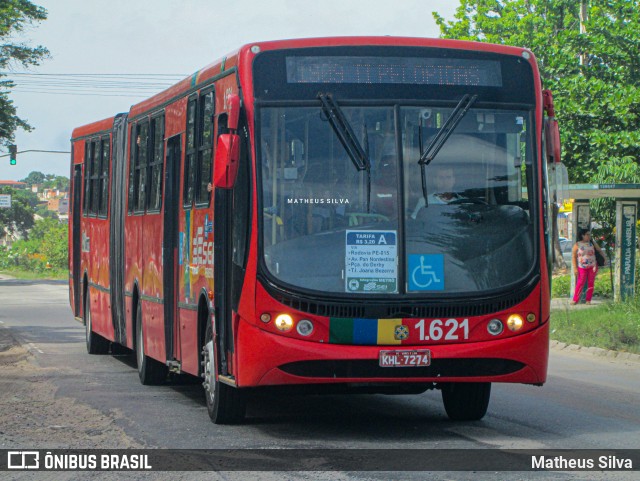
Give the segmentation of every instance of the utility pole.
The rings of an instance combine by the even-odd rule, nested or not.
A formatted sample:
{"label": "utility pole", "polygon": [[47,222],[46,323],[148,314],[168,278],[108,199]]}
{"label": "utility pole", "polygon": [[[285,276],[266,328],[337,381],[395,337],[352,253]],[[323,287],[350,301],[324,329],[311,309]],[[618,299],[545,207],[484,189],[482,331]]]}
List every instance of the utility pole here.
{"label": "utility pole", "polygon": [[[585,24],[588,18],[588,9],[587,0],[582,0],[580,3],[580,10],[579,14],[580,22],[580,34],[582,35],[586,34],[586,26]],[[587,54],[588,53],[584,52],[580,54],[580,66],[587,66]]]}

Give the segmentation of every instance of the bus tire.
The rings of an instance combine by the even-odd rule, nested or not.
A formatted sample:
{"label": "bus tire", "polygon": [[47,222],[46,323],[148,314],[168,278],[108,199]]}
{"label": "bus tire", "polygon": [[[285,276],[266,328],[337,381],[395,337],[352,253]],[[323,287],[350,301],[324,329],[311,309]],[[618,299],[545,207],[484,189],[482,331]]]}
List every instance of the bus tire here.
{"label": "bus tire", "polygon": [[101,336],[92,330],[92,324],[89,293],[87,291],[85,298],[84,314],[85,330],[86,346],[88,354],[108,354],[110,342],[105,338]]}
{"label": "bus tire", "polygon": [[239,424],[244,420],[246,409],[246,395],[239,389],[219,382],[216,376],[217,372],[212,323],[208,320],[205,336],[205,344],[203,348],[203,376],[204,380],[203,385],[208,413],[213,423],[218,424]]}
{"label": "bus tire", "polygon": [[136,313],[136,336],[135,349],[137,365],[140,382],[144,385],[156,385],[162,383],[166,378],[168,371],[167,366],[145,355],[144,350],[144,341],[142,321],[142,312],[141,303],[138,301]]}
{"label": "bus tire", "polygon": [[491,390],[491,383],[443,383],[441,387],[443,401],[445,409],[449,418],[455,421],[473,421],[482,419],[485,415],[487,411],[489,403]]}

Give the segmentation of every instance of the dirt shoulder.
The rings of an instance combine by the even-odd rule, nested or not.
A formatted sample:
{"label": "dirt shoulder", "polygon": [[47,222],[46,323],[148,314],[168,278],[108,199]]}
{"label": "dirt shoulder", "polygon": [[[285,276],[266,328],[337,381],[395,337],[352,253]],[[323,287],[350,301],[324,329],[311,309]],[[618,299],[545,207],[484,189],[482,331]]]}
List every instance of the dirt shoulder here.
{"label": "dirt shoulder", "polygon": [[57,387],[47,378],[53,374],[53,370],[39,367],[28,350],[14,339],[8,329],[0,327],[0,446],[5,449],[28,448],[74,448],[79,449],[102,448],[139,448],[144,447],[128,436],[116,423],[119,417],[117,412],[104,413],[71,399],[56,396]]}

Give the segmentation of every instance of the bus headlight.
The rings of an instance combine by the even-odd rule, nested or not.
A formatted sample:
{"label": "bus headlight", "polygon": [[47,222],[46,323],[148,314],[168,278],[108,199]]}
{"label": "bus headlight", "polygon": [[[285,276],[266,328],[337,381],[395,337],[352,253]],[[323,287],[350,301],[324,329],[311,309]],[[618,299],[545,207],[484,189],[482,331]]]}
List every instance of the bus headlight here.
{"label": "bus headlight", "polygon": [[275,321],[275,325],[278,330],[285,332],[291,330],[293,327],[293,320],[290,315],[286,314],[281,314],[276,317]]}
{"label": "bus headlight", "polygon": [[296,327],[298,333],[303,336],[308,336],[313,332],[314,328],[313,323],[309,320],[304,319],[300,321],[299,321]]}
{"label": "bus headlight", "polygon": [[498,319],[493,319],[491,320],[490,320],[487,326],[487,331],[492,335],[496,336],[502,333],[504,328],[503,322]]}
{"label": "bus headlight", "polygon": [[271,315],[268,313],[263,313],[262,315],[261,313],[260,319],[263,323],[267,323],[270,322],[271,318]]}
{"label": "bus headlight", "polygon": [[519,330],[523,327],[523,323],[524,323],[523,319],[520,315],[516,314],[512,314],[508,319],[507,321],[507,325],[509,329],[509,330],[514,331],[514,332]]}

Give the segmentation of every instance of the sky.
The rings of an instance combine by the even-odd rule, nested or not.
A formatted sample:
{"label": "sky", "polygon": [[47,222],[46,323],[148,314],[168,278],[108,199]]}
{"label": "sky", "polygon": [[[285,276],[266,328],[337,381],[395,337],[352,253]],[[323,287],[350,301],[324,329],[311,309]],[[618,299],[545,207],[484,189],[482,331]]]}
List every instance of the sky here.
{"label": "sky", "polygon": [[[48,48],[52,55],[39,66],[27,70],[15,68],[12,73],[64,74],[64,77],[7,75],[19,84],[11,95],[20,116],[35,129],[31,132],[17,131],[16,138],[18,152],[26,150],[69,151],[71,131],[76,127],[128,111],[131,106],[164,89],[159,83],[169,85],[248,43],[267,40],[328,36],[386,35],[420,37],[438,37],[439,30],[432,16],[433,10],[448,19],[452,18],[458,1],[429,0],[236,0],[224,3],[217,0],[31,0],[48,10],[48,19],[25,30],[22,40]],[[23,153],[18,155],[17,166],[10,166],[8,157],[0,158],[0,180],[20,180],[32,171],[69,176],[70,154]],[[131,88],[115,90],[113,74],[151,74],[164,76],[147,77],[148,88],[134,96]],[[84,79],[67,74],[100,74],[108,82],[104,87],[80,91],[68,86]],[[139,82],[143,80],[127,77],[126,82]],[[25,80],[47,84],[28,85]],[[66,92],[75,91],[84,95],[71,95]]]}

